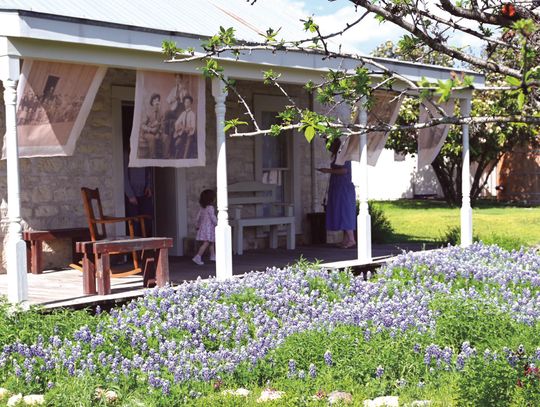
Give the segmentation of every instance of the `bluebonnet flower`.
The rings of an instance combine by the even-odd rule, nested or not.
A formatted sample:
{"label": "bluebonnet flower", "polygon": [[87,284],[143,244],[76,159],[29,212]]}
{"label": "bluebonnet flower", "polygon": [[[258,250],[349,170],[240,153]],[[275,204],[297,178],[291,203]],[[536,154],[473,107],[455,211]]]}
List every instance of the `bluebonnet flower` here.
{"label": "bluebonnet flower", "polygon": [[295,375],[296,371],[296,362],[292,359],[290,359],[288,363],[288,375],[289,377],[293,377]]}
{"label": "bluebonnet flower", "polygon": [[381,378],[384,374],[384,368],[380,365],[379,365],[376,370],[375,374],[376,378]]}
{"label": "bluebonnet flower", "polygon": [[332,356],[331,352],[328,349],[324,354],[324,359],[325,363],[329,366],[332,366],[333,363]]}
{"label": "bluebonnet flower", "polygon": [[317,374],[316,366],[312,363],[311,363],[309,367],[309,375],[312,379],[316,378]]}

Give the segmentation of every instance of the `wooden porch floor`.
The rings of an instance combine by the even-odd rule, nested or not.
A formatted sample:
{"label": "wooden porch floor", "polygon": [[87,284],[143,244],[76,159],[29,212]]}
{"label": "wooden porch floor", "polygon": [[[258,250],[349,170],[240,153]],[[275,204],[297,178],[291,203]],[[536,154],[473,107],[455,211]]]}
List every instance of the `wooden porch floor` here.
{"label": "wooden porch floor", "polygon": [[[99,304],[110,306],[142,295],[145,290],[142,286],[142,276],[133,276],[111,280],[112,294],[104,296],[92,295],[84,295],[82,291],[82,272],[70,269],[66,270],[47,270],[41,275],[28,274],[29,303],[35,305],[40,305],[47,308],[70,307],[77,308],[92,307]],[[294,263],[302,257],[310,261],[319,260],[322,264],[341,262],[340,266],[354,264],[357,254],[356,248],[350,249],[344,249],[329,245],[300,246],[296,250],[270,249],[245,251],[242,256],[233,256],[233,269],[236,276],[252,271],[264,271],[268,267],[282,267]],[[187,280],[194,280],[199,277],[204,279],[215,276],[215,263],[205,260],[205,265],[199,266],[191,262],[191,257],[170,257],[169,262],[170,278],[171,284],[175,285]],[[386,258],[400,253],[404,250],[422,251],[422,245],[400,245],[373,245],[373,259]],[[0,277],[0,295],[7,295],[7,276],[3,273]]]}

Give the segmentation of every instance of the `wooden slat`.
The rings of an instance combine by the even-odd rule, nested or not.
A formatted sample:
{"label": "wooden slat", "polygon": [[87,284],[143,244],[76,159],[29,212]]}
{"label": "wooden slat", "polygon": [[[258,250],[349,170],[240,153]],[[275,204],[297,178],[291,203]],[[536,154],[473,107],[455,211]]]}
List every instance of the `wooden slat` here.
{"label": "wooden slat", "polygon": [[145,250],[152,250],[156,249],[169,248],[173,246],[172,238],[160,238],[157,237],[153,238],[139,238],[122,240],[104,241],[95,241],[94,248],[95,253],[126,252]]}
{"label": "wooden slat", "polygon": [[83,228],[70,228],[60,229],[38,230],[31,230],[23,231],[23,239],[28,241],[37,240],[45,241],[76,237],[81,239],[79,240],[89,239],[90,236],[88,226]]}

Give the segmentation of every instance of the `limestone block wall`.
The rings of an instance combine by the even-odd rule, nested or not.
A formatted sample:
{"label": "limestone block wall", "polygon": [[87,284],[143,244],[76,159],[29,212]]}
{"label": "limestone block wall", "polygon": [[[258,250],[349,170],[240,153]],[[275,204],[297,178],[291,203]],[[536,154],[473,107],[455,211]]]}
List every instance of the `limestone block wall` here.
{"label": "limestone block wall", "polygon": [[[105,211],[111,213],[113,202],[113,169],[111,164],[114,158],[112,154],[112,114],[111,85],[133,85],[135,81],[135,71],[109,69],[96,96],[95,102],[79,139],[73,156],[63,157],[31,158],[20,159],[21,203],[21,212],[25,228],[36,229],[77,227],[86,226],[86,220],[83,210],[80,189],[83,186],[94,188],[99,186]],[[44,246],[44,267],[63,267],[71,261],[70,241],[60,240]],[[7,201],[6,188],[6,163],[3,159],[0,163],[0,200]],[[0,133],[4,135],[5,129],[4,110],[3,103],[0,109]],[[2,239],[5,239],[5,228],[2,228]]]}
{"label": "limestone block wall", "polygon": [[[122,137],[113,133],[113,122],[111,90],[113,86],[135,86],[135,70],[109,69],[98,92],[93,106],[78,142],[73,156],[20,159],[21,191],[21,208],[24,227],[37,230],[51,228],[84,227],[86,223],[80,192],[81,186],[100,189],[105,213],[113,213],[115,185],[112,163],[115,159],[112,146],[115,137]],[[216,121],[210,81],[206,82],[206,166],[185,169],[188,184],[187,193],[188,236],[195,238],[195,225],[196,214],[199,208],[198,200],[200,192],[207,188],[216,188]],[[300,135],[296,135],[302,138],[298,155],[292,158],[301,161],[299,183],[301,202],[302,229],[303,236],[299,236],[298,243],[309,242],[310,231],[306,219],[306,214],[318,210],[325,188],[325,177],[313,170],[329,157],[320,141],[310,144]],[[228,183],[254,179],[255,170],[255,140],[251,137],[240,138],[229,137],[227,141],[228,169]],[[44,268],[62,267],[69,263],[71,255],[70,241],[53,241],[50,246],[44,245]],[[258,82],[238,81],[238,89],[253,110],[254,95],[280,95],[278,90]],[[261,248],[267,246],[268,240],[251,228],[246,229],[246,248]],[[227,118],[237,117],[245,120],[245,113],[232,92],[227,99]],[[310,96],[299,86],[286,86],[287,91],[304,107],[310,106]],[[0,164],[0,202],[5,202],[0,208],[5,208],[7,199],[6,163],[2,160]],[[0,134],[5,133],[4,106],[0,103]],[[1,210],[2,218],[0,239],[6,239],[6,215]],[[4,91],[0,87],[0,98]],[[0,272],[6,271],[2,265]]]}

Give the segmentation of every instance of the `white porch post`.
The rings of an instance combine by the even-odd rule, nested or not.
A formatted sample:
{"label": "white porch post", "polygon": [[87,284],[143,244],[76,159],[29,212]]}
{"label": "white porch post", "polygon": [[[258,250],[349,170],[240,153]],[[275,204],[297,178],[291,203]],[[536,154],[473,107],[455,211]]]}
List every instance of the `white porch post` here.
{"label": "white porch post", "polygon": [[232,277],[232,257],[231,228],[229,224],[228,209],[228,201],[226,149],[226,141],[224,129],[225,114],[226,110],[225,102],[227,94],[224,83],[217,77],[212,80],[212,94],[215,100],[217,148],[217,208],[218,212],[217,217],[217,225],[215,229],[216,247],[216,278],[219,280],[224,280]]}
{"label": "white porch post", "polygon": [[[371,222],[368,203],[368,172],[367,149],[367,133],[360,134],[360,144],[359,187],[359,213],[357,219],[357,241],[358,259],[363,263],[369,263],[372,259],[371,234]],[[367,125],[367,111],[364,105],[366,100],[363,97],[360,104],[359,119],[359,125]]]}
{"label": "white porch post", "polygon": [[[6,164],[7,168],[8,230],[7,242],[4,248],[4,255],[7,259],[8,299],[10,303],[20,303],[28,300],[26,245],[22,238],[19,171],[16,117],[17,85],[19,77],[19,59],[5,52],[0,57],[0,76],[4,89],[5,121],[6,127],[5,142]],[[7,40],[4,45],[7,52]]]}
{"label": "white porch post", "polygon": [[[473,229],[472,224],[472,211],[470,197],[470,190],[471,186],[470,177],[470,159],[469,136],[469,124],[463,124],[462,127],[463,149],[462,158],[462,196],[461,219],[461,246],[466,247],[472,244]],[[471,107],[471,96],[460,99],[460,108],[462,117],[470,115]]]}

